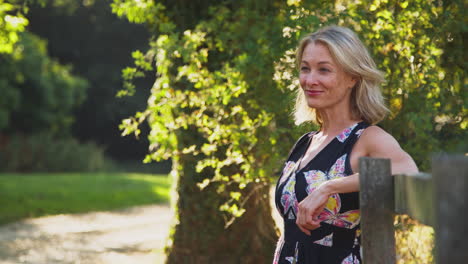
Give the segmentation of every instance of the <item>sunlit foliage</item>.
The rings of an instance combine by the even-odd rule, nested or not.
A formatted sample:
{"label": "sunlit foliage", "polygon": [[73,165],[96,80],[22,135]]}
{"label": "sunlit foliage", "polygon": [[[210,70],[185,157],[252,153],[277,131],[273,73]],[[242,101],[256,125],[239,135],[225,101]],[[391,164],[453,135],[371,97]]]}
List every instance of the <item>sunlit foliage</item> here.
{"label": "sunlit foliage", "polygon": [[[192,155],[198,161],[197,172],[208,172],[209,176],[198,182],[198,186],[203,188],[216,181],[219,193],[223,196],[228,185],[230,193],[221,209],[236,217],[243,214],[242,202],[249,198],[248,194],[242,194],[242,189],[249,185],[267,184],[288,153],[288,149],[304,127],[294,128],[289,114],[293,92],[297,87],[297,74],[294,64],[294,49],[302,36],[321,27],[332,24],[347,26],[355,30],[369,48],[379,67],[387,76],[383,91],[392,113],[382,124],[415,159],[422,170],[428,171],[431,153],[442,151],[466,151],[467,134],[466,85],[465,75],[466,62],[463,58],[463,39],[466,34],[462,1],[392,1],[388,0],[334,1],[223,1],[212,5],[206,18],[191,26],[183,27],[173,21],[165,7],[150,1],[130,1],[114,0],[114,12],[138,23],[146,22],[154,32],[151,49],[144,54],[139,52],[133,54],[136,66],[124,70],[123,77],[129,82],[123,94],[132,92],[131,80],[152,69],[158,76],[145,110],[122,122],[123,134],[140,133],[139,125],[146,120],[150,125],[150,152],[146,161],[163,159],[171,157],[176,161],[182,156]],[[202,140],[183,140],[187,132],[199,135]],[[147,3],[156,14],[149,16],[144,5],[136,3]]]}
{"label": "sunlit foliage", "polygon": [[[70,127],[73,121],[71,110],[83,101],[88,83],[84,80],[71,74],[71,66],[66,66],[49,57],[47,51],[47,42],[35,35],[27,32],[26,27],[29,22],[24,15],[28,10],[29,0],[4,2],[0,0],[0,95],[0,131],[8,133],[21,132],[25,133],[47,131],[53,133],[64,132],[63,130]],[[38,0],[37,3],[44,3],[45,0]]]}
{"label": "sunlit foliage", "polygon": [[[270,45],[281,40],[280,28],[266,26],[279,24],[278,18],[272,17],[256,18],[255,23],[249,21],[257,14],[246,6],[234,12],[220,5],[211,9],[212,20],[198,24],[194,29],[188,29],[183,32],[169,32],[159,35],[156,41],[152,42],[153,48],[144,56],[138,52],[134,53],[136,67],[123,70],[123,77],[129,80],[142,74],[140,70],[149,70],[151,65],[144,61],[155,60],[155,69],[158,77],[152,89],[152,94],[148,101],[148,109],[132,118],[124,120],[122,127],[124,134],[134,133],[139,134],[138,124],[147,119],[152,129],[149,137],[152,151],[147,160],[159,160],[183,154],[190,154],[202,157],[197,166],[198,173],[209,168],[214,176],[199,183],[199,187],[204,188],[211,182],[224,182],[237,185],[239,190],[243,189],[250,183],[269,183],[275,171],[279,169],[277,162],[289,146],[277,149],[280,133],[292,133],[284,128],[288,122],[288,101],[279,100],[284,96],[283,91],[275,89],[275,84],[271,77],[273,73],[273,63],[282,54],[280,45]],[[231,192],[229,201],[220,208],[239,217],[243,211],[242,206],[243,198],[237,190]],[[204,137],[204,142],[196,142],[187,146],[178,144],[177,131],[192,129]],[[129,84],[123,93],[132,92],[133,87]],[[264,7],[266,11],[273,13],[277,12],[269,7]],[[220,185],[219,192],[224,192],[224,185]],[[279,116],[274,122],[275,115]]]}
{"label": "sunlit foliage", "polygon": [[28,21],[20,11],[20,7],[16,5],[0,0],[0,54],[5,53],[12,53],[14,45],[19,39],[18,33],[23,32],[28,24]]}
{"label": "sunlit foliage", "polygon": [[15,45],[12,53],[0,55],[2,62],[0,66],[0,108],[0,129],[9,132],[13,131],[26,133],[44,131],[55,133],[59,132],[65,134],[73,121],[71,110],[84,100],[87,83],[84,79],[74,76],[71,72],[71,67],[62,65],[48,56],[46,48],[46,41],[28,32],[19,33],[20,39]]}
{"label": "sunlit foliage", "polygon": [[[134,53],[137,67],[124,69],[124,77],[129,80],[141,73],[138,69],[151,70],[151,65],[146,60],[155,59],[158,77],[148,102],[148,109],[135,117],[124,121],[124,135],[138,130],[138,123],[148,116],[153,130],[150,136],[153,153],[147,158],[158,159],[171,157],[180,152],[206,155],[197,168],[200,172],[205,167],[213,167],[215,178],[205,180],[202,186],[212,180],[237,179],[242,186],[259,176],[272,174],[264,168],[270,166],[259,157],[272,157],[273,153],[262,154],[262,150],[271,150],[278,138],[276,131],[268,131],[268,140],[258,132],[271,126],[278,128],[277,119],[284,118],[287,112],[272,109],[273,105],[287,106],[283,96],[263,98],[269,94],[279,95],[278,90],[287,94],[285,87],[296,90],[297,86],[293,57],[295,45],[304,34],[329,24],[338,24],[353,28],[367,45],[377,61],[381,70],[385,70],[387,81],[383,89],[392,111],[391,117],[383,124],[416,159],[423,169],[428,169],[428,158],[431,152],[454,149],[465,134],[466,110],[463,90],[463,62],[455,54],[459,54],[462,47],[444,52],[443,48],[455,41],[461,43],[462,25],[452,22],[461,18],[461,2],[415,1],[398,3],[391,1],[338,1],[334,3],[323,2],[310,4],[305,1],[289,1],[287,6],[277,5],[276,18],[264,18],[246,8],[233,12],[220,5],[211,9],[212,19],[182,33],[171,31],[159,35],[157,40],[153,42],[153,49],[146,54]],[[126,14],[131,21],[157,23],[146,11],[148,7],[154,12],[163,12],[164,8],[150,1],[128,2],[115,0],[114,9],[120,15]],[[197,127],[208,141],[200,145],[177,149],[177,140],[174,132],[189,126]],[[242,170],[234,175],[224,174],[222,168],[236,163]],[[174,28],[173,23],[159,23],[159,28]],[[448,60],[456,60],[457,64],[443,65]],[[275,75],[270,72],[274,63],[276,70]],[[249,27],[248,18],[255,22]],[[279,85],[271,82],[273,76]],[[271,25],[268,29],[259,25]],[[285,51],[280,48],[290,47]]]}

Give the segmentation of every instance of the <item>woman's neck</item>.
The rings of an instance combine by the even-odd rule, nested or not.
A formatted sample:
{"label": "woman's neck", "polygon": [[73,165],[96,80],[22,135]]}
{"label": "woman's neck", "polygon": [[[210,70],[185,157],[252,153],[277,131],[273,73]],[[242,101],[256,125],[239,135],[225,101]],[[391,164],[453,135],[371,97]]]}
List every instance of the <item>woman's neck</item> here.
{"label": "woman's neck", "polygon": [[321,134],[325,136],[328,135],[333,135],[341,133],[344,129],[362,120],[352,117],[351,111],[332,112],[330,111],[321,111],[320,114],[322,120],[322,124],[320,130]]}

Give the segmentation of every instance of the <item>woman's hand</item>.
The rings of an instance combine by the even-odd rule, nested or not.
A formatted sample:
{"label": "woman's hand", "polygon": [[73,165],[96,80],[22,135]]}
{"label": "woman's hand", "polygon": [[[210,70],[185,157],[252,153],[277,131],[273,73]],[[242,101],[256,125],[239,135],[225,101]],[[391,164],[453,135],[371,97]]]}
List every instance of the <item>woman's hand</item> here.
{"label": "woman's hand", "polygon": [[306,198],[299,203],[296,223],[301,231],[309,235],[311,234],[310,231],[320,227],[320,220],[318,220],[318,217],[325,207],[331,194],[327,190],[325,182],[316,189],[309,194]]}
{"label": "woman's hand", "polygon": [[359,191],[359,173],[354,174],[349,176],[337,178],[323,182],[319,187],[314,190],[303,200],[299,203],[296,223],[302,232],[303,232],[310,236],[310,231],[320,227],[320,221],[318,218],[327,204],[329,197],[334,194],[355,192]]}

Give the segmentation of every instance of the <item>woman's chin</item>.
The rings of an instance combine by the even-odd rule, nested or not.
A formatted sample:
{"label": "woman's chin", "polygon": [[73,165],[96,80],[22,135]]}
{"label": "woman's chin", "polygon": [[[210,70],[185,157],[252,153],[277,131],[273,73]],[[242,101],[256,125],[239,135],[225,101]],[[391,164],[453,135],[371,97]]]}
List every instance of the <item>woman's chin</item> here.
{"label": "woman's chin", "polygon": [[312,109],[318,110],[322,108],[323,108],[321,104],[315,101],[312,102],[308,100],[307,103],[307,104],[309,108],[314,108]]}

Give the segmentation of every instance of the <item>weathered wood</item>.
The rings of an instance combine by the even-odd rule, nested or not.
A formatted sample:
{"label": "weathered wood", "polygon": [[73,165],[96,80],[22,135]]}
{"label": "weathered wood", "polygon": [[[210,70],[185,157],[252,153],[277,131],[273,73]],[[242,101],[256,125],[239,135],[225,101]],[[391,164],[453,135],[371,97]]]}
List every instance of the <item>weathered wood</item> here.
{"label": "weathered wood", "polygon": [[468,218],[468,157],[460,155],[458,156],[444,156],[433,157],[432,165],[435,191],[436,210],[435,208],[436,218],[435,228],[436,240],[436,264],[466,263],[468,259]]}
{"label": "weathered wood", "polygon": [[390,160],[386,159],[376,159],[363,157],[359,159],[360,185],[360,201],[361,219],[363,258],[363,264],[393,264],[396,262],[395,243],[393,219],[394,206],[393,179],[391,172]]}
{"label": "weathered wood", "polygon": [[432,179],[430,174],[420,173],[421,174],[407,175],[394,175],[395,185],[394,184],[395,205],[395,212],[398,214],[406,214],[422,223],[430,226],[434,226],[434,208]]}

